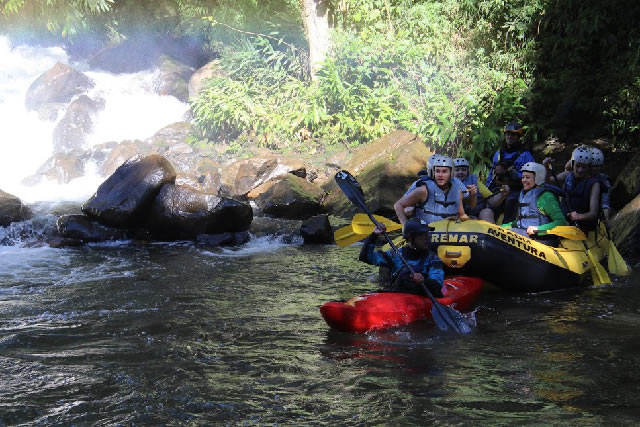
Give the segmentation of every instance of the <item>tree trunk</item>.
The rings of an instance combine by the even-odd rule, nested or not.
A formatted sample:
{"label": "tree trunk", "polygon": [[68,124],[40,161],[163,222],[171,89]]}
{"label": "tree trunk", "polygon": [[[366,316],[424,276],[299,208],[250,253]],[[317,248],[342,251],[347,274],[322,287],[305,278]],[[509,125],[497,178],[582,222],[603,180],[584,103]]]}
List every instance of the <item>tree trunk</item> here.
{"label": "tree trunk", "polygon": [[302,8],[302,17],[304,24],[306,37],[309,45],[309,57],[310,75],[312,80],[316,80],[316,75],[321,63],[325,58],[330,46],[329,29],[329,0],[301,0]]}

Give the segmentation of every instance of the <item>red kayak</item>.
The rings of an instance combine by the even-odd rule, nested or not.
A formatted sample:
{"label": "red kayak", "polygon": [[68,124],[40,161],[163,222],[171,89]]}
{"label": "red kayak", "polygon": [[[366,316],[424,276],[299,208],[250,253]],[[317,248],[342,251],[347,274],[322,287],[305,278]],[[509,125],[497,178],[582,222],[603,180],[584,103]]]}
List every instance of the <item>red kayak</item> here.
{"label": "red kayak", "polygon": [[[361,333],[408,324],[421,319],[427,319],[432,317],[431,312],[432,302],[428,297],[414,294],[389,292],[382,292],[378,293],[370,293],[354,297],[347,301],[331,301],[322,305],[320,311],[327,324],[334,329],[346,332]],[[466,311],[478,296],[483,286],[483,280],[475,277],[460,277],[445,279],[443,290],[444,297],[436,299],[442,304],[452,307],[459,311]]]}

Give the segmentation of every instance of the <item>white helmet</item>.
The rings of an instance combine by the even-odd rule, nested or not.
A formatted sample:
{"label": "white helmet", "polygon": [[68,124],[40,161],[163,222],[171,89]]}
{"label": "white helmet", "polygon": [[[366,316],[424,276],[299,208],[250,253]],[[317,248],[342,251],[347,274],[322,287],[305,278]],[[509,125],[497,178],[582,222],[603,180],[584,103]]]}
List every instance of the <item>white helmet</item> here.
{"label": "white helmet", "polygon": [[591,147],[590,150],[592,159],[592,163],[590,163],[594,166],[600,166],[604,164],[604,155],[602,151],[599,148],[595,147]]}
{"label": "white helmet", "polygon": [[470,166],[468,161],[464,158],[457,158],[453,160],[453,163],[455,167],[468,167]]}
{"label": "white helmet", "polygon": [[535,183],[537,186],[543,184],[546,179],[546,168],[541,164],[533,162],[526,162],[521,168],[521,172],[529,172],[534,173],[535,177]]}
{"label": "white helmet", "polygon": [[437,154],[434,153],[428,158],[426,166],[428,175],[431,178],[433,178],[433,168],[435,160],[439,157],[441,157],[441,155]]}
{"label": "white helmet", "polygon": [[439,155],[433,161],[433,165],[431,170],[432,176],[433,177],[435,177],[435,167],[449,167],[453,172],[453,162],[451,158],[447,156]]}
{"label": "white helmet", "polygon": [[571,160],[571,164],[572,168],[575,162],[591,165],[592,163],[592,159],[591,152],[589,148],[584,146],[578,146],[572,153]]}

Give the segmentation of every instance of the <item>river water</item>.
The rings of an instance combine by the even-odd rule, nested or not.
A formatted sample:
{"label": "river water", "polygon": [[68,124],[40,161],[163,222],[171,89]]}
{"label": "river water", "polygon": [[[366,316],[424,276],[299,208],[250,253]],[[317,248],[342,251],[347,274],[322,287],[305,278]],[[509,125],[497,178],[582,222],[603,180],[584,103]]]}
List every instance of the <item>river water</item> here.
{"label": "river water", "polygon": [[[210,249],[183,242],[147,244],[132,241],[90,245],[80,248],[54,249],[36,243],[52,233],[58,211],[76,211],[78,206],[39,202],[35,218],[0,230],[0,425],[206,425],[301,424],[305,425],[492,424],[635,424],[639,421],[640,373],[640,297],[638,273],[611,286],[515,296],[487,286],[475,307],[476,328],[466,336],[441,332],[429,321],[363,336],[330,331],[317,310],[324,301],[342,299],[376,288],[374,269],[356,261],[359,247],[309,246],[261,237],[235,249]],[[95,189],[90,180],[71,189],[65,186],[22,188],[17,172],[28,174],[49,156],[51,123],[42,123],[11,103],[21,99],[28,81],[54,64],[52,57],[65,61],[65,53],[55,49],[33,51],[8,48],[0,37],[0,52],[25,84],[12,86],[0,79],[0,111],[18,115],[1,131],[2,169],[0,187],[34,203],[73,194],[76,201]],[[167,102],[161,110],[172,110],[167,122],[183,108],[164,98],[151,103]],[[6,144],[20,131],[28,131],[27,146]],[[132,130],[148,137],[159,124]],[[128,138],[125,125],[117,138]]]}

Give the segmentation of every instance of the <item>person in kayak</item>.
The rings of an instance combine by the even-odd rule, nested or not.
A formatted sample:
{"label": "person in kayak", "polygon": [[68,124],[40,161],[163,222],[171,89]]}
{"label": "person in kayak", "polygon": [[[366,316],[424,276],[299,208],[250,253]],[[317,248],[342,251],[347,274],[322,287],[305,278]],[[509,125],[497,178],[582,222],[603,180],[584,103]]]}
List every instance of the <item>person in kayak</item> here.
{"label": "person in kayak", "polygon": [[[601,207],[601,185],[597,180],[589,176],[592,159],[591,152],[587,147],[579,146],[572,152],[571,161],[572,172],[565,171],[557,175],[552,176],[556,184],[561,187],[567,196],[567,203],[571,211],[567,215],[568,220],[576,224],[584,231],[595,230],[597,226]],[[544,159],[543,163],[549,172],[551,159],[552,158],[548,157]],[[547,182],[550,182],[549,173],[547,173]]]}
{"label": "person in kayak", "polygon": [[[461,189],[452,183],[453,162],[449,157],[439,156],[434,159],[432,170],[433,180],[419,180],[415,189],[405,195],[394,204],[394,209],[400,223],[404,225],[407,221],[407,208],[415,208],[413,216],[429,223],[446,218],[458,218],[464,220],[469,218],[464,211]],[[475,193],[473,197],[472,206],[475,206]]]}
{"label": "person in kayak", "polygon": [[565,216],[555,192],[561,192],[560,188],[545,185],[546,177],[546,168],[541,164],[530,162],[521,167],[523,189],[520,193],[518,203],[518,213],[516,219],[510,222],[502,224],[502,227],[509,228],[513,231],[525,236],[540,240],[550,245],[557,246],[557,236],[546,235],[546,231],[560,225],[568,225]]}
{"label": "person in kayak", "polygon": [[485,184],[496,195],[488,199],[487,207],[480,212],[480,219],[494,223],[498,220],[499,216],[503,213],[503,222],[508,222],[514,219],[517,212],[517,202],[521,188],[521,167],[526,163],[535,161],[533,155],[522,145],[521,138],[524,130],[521,124],[517,122],[509,122],[504,129],[504,146],[495,152],[492,161],[492,165]]}
{"label": "person in kayak", "polygon": [[412,218],[405,223],[403,230],[403,236],[408,244],[399,249],[402,255],[415,272],[411,274],[400,258],[393,250],[383,251],[375,249],[377,237],[387,229],[383,224],[378,225],[365,241],[359,256],[359,260],[368,264],[389,268],[391,273],[391,284],[388,291],[412,293],[426,295],[422,285],[427,287],[434,297],[443,297],[442,290],[444,274],[442,261],[433,253],[429,249],[429,234],[430,228],[426,221]]}

